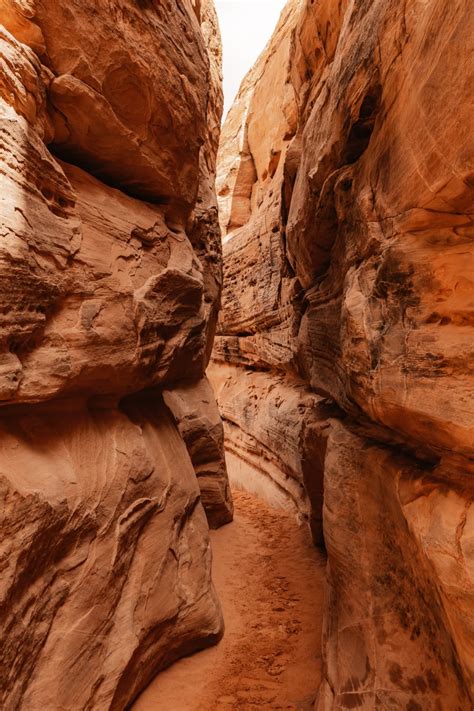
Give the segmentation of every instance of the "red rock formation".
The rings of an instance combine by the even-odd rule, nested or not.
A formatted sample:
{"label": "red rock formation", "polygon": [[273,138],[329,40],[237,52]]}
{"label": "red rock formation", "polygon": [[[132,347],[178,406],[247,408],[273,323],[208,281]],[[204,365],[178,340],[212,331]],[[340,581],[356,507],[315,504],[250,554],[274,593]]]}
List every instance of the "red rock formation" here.
{"label": "red rock formation", "polygon": [[[315,709],[472,709],[474,695],[473,572],[472,476],[473,438],[473,215],[472,70],[473,13],[467,0],[398,3],[389,0],[355,3],[296,1],[288,3],[269,46],[245,80],[224,128],[217,171],[224,239],[225,287],[211,378],[217,383],[228,443],[231,477],[274,498],[275,490],[303,516],[322,517],[328,557],[329,600],[325,636],[325,679]],[[324,507],[321,511],[322,476],[324,480]]]}
{"label": "red rock formation", "polygon": [[222,421],[215,400],[215,395],[206,377],[195,383],[185,383],[163,393],[164,401],[173,415],[181,435],[187,447],[200,486],[203,504],[212,528],[217,528],[232,520],[232,499],[228,483],[224,449],[224,435]]}
{"label": "red rock formation", "polygon": [[[105,5],[90,1],[6,0],[0,8],[1,233],[0,260],[0,465],[2,493],[0,615],[2,630],[0,706],[6,709],[123,709],[159,669],[181,655],[217,640],[223,630],[220,609],[211,583],[208,532],[195,475],[209,462],[209,473],[199,479],[212,526],[230,520],[232,513],[217,410],[203,376],[211,351],[222,283],[219,232],[213,183],[221,106],[219,38],[212,4],[204,1],[195,7],[122,0]],[[163,401],[163,390],[170,405],[182,398],[187,417],[198,422],[201,452],[174,411],[179,428]]]}

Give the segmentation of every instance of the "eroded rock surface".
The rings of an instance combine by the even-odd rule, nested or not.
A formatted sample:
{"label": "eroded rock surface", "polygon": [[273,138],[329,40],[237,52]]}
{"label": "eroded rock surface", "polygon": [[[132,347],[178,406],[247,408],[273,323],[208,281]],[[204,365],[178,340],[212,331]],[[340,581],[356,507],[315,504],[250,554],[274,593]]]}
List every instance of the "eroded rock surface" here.
{"label": "eroded rock surface", "polygon": [[186,383],[164,392],[164,401],[172,413],[182,437],[186,445],[197,476],[205,509],[211,527],[215,529],[232,520],[233,507],[230,489],[227,478],[224,448],[224,433],[223,426],[213,391],[206,377],[196,383]]}
{"label": "eroded rock surface", "polygon": [[[213,184],[222,99],[220,85],[220,41],[212,3],[175,5],[121,0],[106,4],[41,0],[6,0],[0,7],[0,213],[0,471],[2,499],[0,613],[2,631],[0,707],[11,709],[124,709],[155,674],[179,656],[216,641],[222,633],[222,618],[211,580],[208,528],[196,475],[210,465],[203,498],[214,526],[231,519],[232,509],[213,393],[199,396],[212,345],[222,284],[220,238]],[[163,392],[170,403],[182,397],[182,407],[199,422],[200,456],[184,440],[188,434],[164,403]],[[209,496],[211,474],[215,497]]]}
{"label": "eroded rock surface", "polygon": [[348,708],[429,710],[473,708],[474,684],[472,503],[474,388],[473,318],[474,154],[470,125],[472,109],[474,15],[467,0],[398,3],[388,0],[362,3],[294,0],[286,5],[272,40],[244,82],[223,129],[218,169],[218,190],[224,239],[224,295],[210,378],[217,386],[226,431],[231,478],[312,520],[323,519],[323,535],[328,553],[329,600],[325,636],[325,681],[314,707],[322,711]]}

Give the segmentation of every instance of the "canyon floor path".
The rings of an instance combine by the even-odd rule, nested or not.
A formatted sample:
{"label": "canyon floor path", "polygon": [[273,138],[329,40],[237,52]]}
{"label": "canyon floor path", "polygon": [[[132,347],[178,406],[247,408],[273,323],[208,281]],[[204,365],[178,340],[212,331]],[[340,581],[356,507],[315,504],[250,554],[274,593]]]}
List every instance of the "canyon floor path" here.
{"label": "canyon floor path", "polygon": [[312,544],[307,528],[299,526],[293,515],[270,508],[258,498],[242,492],[235,492],[236,515],[233,523],[212,533],[214,561],[214,581],[223,606],[226,624],[226,634],[218,646],[182,660],[160,674],[134,705],[133,711],[242,711],[258,708],[299,711],[311,708],[317,693],[321,677],[321,632],[324,595],[325,558]]}

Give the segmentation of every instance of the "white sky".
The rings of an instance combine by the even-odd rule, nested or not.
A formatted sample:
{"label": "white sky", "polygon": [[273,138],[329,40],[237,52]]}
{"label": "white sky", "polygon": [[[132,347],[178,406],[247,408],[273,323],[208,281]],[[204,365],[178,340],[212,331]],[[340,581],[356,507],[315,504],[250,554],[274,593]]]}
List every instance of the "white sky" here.
{"label": "white sky", "polygon": [[231,105],[243,78],[254,63],[270,38],[277,23],[281,11],[287,0],[215,0],[222,36],[223,50],[224,94],[225,99],[224,118]]}

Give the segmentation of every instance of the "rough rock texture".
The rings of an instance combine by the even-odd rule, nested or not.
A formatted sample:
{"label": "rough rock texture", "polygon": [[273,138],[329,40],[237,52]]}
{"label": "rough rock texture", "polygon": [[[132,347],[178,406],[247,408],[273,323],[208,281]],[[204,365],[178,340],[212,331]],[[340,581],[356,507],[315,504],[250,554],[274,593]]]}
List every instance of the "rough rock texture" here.
{"label": "rough rock texture", "polygon": [[63,402],[57,408],[37,406],[22,414],[5,413],[0,419],[2,476],[1,550],[2,572],[0,612],[3,632],[1,694],[4,709],[122,709],[149,680],[157,669],[170,663],[174,658],[216,638],[220,630],[219,604],[210,585],[210,554],[205,516],[201,508],[194,473],[183,443],[157,393],[155,401],[150,397],[132,398],[119,409],[107,404],[95,407]]}
{"label": "rough rock texture", "polygon": [[329,601],[325,636],[325,681],[314,707],[321,711],[346,708],[468,711],[474,699],[474,527],[471,514],[474,491],[473,255],[474,172],[471,122],[472,110],[474,16],[468,0],[342,2],[294,0],[285,8],[272,40],[246,79],[224,127],[218,167],[218,189],[224,238],[224,296],[210,379],[216,383],[227,436],[231,479],[281,501],[315,520],[323,518],[323,536],[328,552]]}
{"label": "rough rock texture", "polygon": [[[0,464],[1,496],[0,554],[0,614],[2,630],[0,706],[6,709],[124,709],[156,672],[178,656],[216,641],[223,630],[220,608],[211,583],[208,529],[196,476],[209,464],[209,476],[199,476],[213,526],[230,519],[232,510],[215,406],[203,378],[212,347],[222,282],[219,230],[213,184],[221,108],[219,35],[211,2],[173,4],[126,0],[106,3],[46,0],[6,0],[0,6]],[[178,427],[162,397],[176,402],[199,423],[200,446],[194,450],[178,414]]]}

